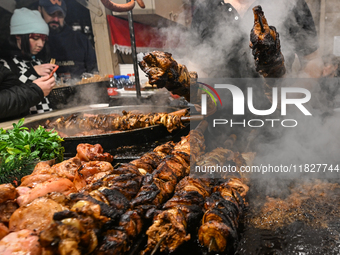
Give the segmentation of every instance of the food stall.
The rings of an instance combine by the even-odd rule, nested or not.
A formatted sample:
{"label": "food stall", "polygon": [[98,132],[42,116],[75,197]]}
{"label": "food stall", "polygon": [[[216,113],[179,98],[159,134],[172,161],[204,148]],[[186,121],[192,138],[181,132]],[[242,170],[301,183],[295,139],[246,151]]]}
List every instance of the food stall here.
{"label": "food stall", "polygon": [[[245,120],[238,111],[232,120],[224,113],[232,108],[245,109],[231,100],[230,94],[240,92],[229,84],[242,84],[248,80],[234,80],[202,79],[159,45],[143,46],[133,41],[138,32],[131,30],[132,12],[136,12],[136,19],[148,26],[156,19],[188,26],[191,20],[177,19],[181,12],[175,2],[164,12],[155,0],[144,1],[147,11],[143,11],[143,1],[137,0],[135,10],[130,1],[112,1],[78,0],[90,12],[99,70],[93,77],[101,80],[85,79],[76,84],[62,84],[51,93],[51,99],[55,104],[55,110],[46,114],[25,117],[24,127],[35,130],[40,126],[52,133],[56,131],[63,140],[62,145],[65,150],[63,161],[38,161],[31,172],[17,181],[0,183],[0,253],[19,250],[31,254],[125,254],[129,255],[194,254],[339,254],[340,184],[338,174],[340,161],[336,154],[339,150],[336,110],[315,120],[288,116],[284,119],[267,119],[259,117]],[[108,74],[121,74],[117,51],[127,51],[131,46],[132,68],[137,80],[135,89],[117,89],[115,95],[107,96]],[[265,33],[273,35],[276,46],[278,35],[273,28],[269,27],[260,8],[254,8],[255,26],[251,33],[252,49],[256,52],[255,43]],[[118,40],[113,43],[113,32],[117,30],[117,23],[104,13],[128,20],[119,20],[131,39],[130,46]],[[318,29],[324,29],[328,1],[309,1],[312,11],[320,12]],[[279,47],[275,47],[275,64],[280,63],[275,74],[284,75],[284,62]],[[11,129],[19,120],[0,123],[4,130]],[[180,95],[185,103],[170,104],[173,94]],[[144,89],[140,76],[146,76],[148,85],[156,85],[153,89]],[[300,122],[303,126],[288,133],[291,122]],[[137,60],[136,54],[140,47],[149,49]],[[320,38],[321,45],[325,48],[326,36]],[[243,103],[250,104],[250,98],[243,98]],[[264,68],[260,72],[267,74],[271,72]],[[302,103],[297,105],[299,110],[303,111]],[[261,112],[253,106],[250,111]],[[191,1],[178,1],[187,5]],[[311,126],[321,120],[317,127]]]}

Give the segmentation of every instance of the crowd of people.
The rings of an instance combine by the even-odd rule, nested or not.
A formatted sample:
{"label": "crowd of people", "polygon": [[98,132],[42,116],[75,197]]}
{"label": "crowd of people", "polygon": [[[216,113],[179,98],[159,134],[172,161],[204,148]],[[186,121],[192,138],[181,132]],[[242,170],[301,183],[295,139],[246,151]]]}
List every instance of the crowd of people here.
{"label": "crowd of people", "polygon": [[[0,121],[21,116],[30,113],[41,113],[52,110],[47,96],[55,85],[58,76],[67,76],[80,77],[83,73],[97,70],[96,56],[93,46],[87,37],[82,33],[73,31],[71,27],[66,24],[67,6],[65,0],[40,0],[37,10],[22,8],[15,10],[10,21],[10,39],[0,49],[0,66],[1,70],[0,83],[1,112]],[[254,68],[254,61],[251,57],[249,46],[249,32],[253,23],[252,6],[261,5],[270,21],[272,17],[281,17],[281,23],[273,24],[280,32],[282,50],[288,75],[292,73],[293,61],[298,58],[304,77],[320,78],[324,76],[337,75],[338,64],[336,57],[322,59],[319,52],[318,37],[312,15],[305,0],[288,1],[286,8],[284,12],[275,0],[195,0],[191,29],[196,36],[199,52],[212,52],[211,59],[205,56],[204,61],[199,61],[207,77],[229,77],[233,78],[250,77],[259,77]],[[335,94],[339,90],[327,87],[327,98],[332,99],[329,94]],[[59,67],[55,75],[49,76],[57,64]],[[55,63],[49,63],[51,58],[57,59]],[[202,57],[198,52],[195,57]]]}

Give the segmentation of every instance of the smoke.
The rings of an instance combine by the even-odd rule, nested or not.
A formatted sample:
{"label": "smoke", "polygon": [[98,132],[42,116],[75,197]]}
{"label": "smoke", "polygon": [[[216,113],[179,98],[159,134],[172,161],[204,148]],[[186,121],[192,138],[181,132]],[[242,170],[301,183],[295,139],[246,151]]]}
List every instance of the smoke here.
{"label": "smoke", "polygon": [[[254,62],[249,45],[250,34],[254,21],[252,10],[247,12],[241,18],[237,13],[226,18],[226,13],[218,11],[209,12],[210,5],[215,4],[214,10],[217,8],[217,1],[205,1],[199,0],[195,2],[194,12],[194,19],[190,25],[186,28],[180,25],[167,27],[160,29],[162,36],[166,37],[165,44],[165,49],[173,54],[173,57],[179,62],[186,65],[189,71],[197,71],[199,78],[212,77],[252,77],[253,73],[249,70],[254,68]],[[275,26],[280,35],[282,51],[286,59],[287,65],[291,65],[295,57],[294,43],[289,35],[289,29],[298,29],[295,27],[289,27],[289,23],[296,22],[293,12],[297,12],[300,10],[294,9],[297,1],[291,0],[289,1],[264,1],[262,8],[267,19],[269,25]],[[179,16],[179,20],[187,19],[187,13],[183,13]],[[202,5],[203,13],[195,10]],[[237,73],[235,75],[235,69],[241,69]],[[305,45],[309,41],[304,41]]]}
{"label": "smoke", "polygon": [[[283,118],[295,118],[298,122],[297,127],[289,128],[276,127],[269,131],[269,138],[266,132],[260,132],[253,148],[257,154],[254,165],[269,164],[274,166],[285,165],[295,167],[296,172],[292,173],[254,174],[254,177],[263,188],[269,194],[277,191],[278,187],[284,191],[292,180],[323,178],[334,178],[337,172],[325,171],[322,165],[322,171],[320,164],[328,164],[326,168],[340,166],[339,147],[337,140],[340,136],[340,131],[336,128],[340,125],[339,114],[325,116],[324,111],[327,104],[319,95],[320,83],[314,81],[306,80],[297,85],[308,89],[312,94],[311,108],[313,109],[313,117],[301,117],[301,115],[279,116]],[[162,34],[167,38],[166,48],[173,56],[176,61],[187,66],[189,71],[196,71],[199,78],[214,77],[232,77],[243,78],[252,77],[251,69],[254,69],[254,61],[249,44],[249,35],[254,22],[253,12],[246,12],[243,17],[232,20],[228,19],[217,11],[213,13],[208,13],[210,3],[215,1],[198,0],[194,3],[198,6],[202,5],[204,10],[198,17],[202,19],[198,27],[195,23],[191,25],[197,29],[175,26],[161,29]],[[307,10],[303,8],[303,1],[291,0],[271,1],[263,1],[262,8],[269,25],[275,27],[280,37],[281,49],[285,59],[285,63],[289,70],[296,56],[307,55],[316,48],[318,40],[314,38],[314,31],[308,27],[314,24],[303,24],[312,20],[296,20],[296,17],[310,17]],[[249,128],[233,130],[223,127],[221,131],[207,142],[217,144],[233,132],[237,132],[240,138],[244,140],[240,135],[246,136],[249,132]],[[294,45],[294,39],[299,39],[300,45]],[[301,29],[300,25],[307,29],[304,33],[300,33]],[[312,167],[320,172],[312,173]],[[217,112],[217,119],[222,114]],[[218,21],[218,27],[214,22]],[[204,28],[209,28],[205,32]]]}

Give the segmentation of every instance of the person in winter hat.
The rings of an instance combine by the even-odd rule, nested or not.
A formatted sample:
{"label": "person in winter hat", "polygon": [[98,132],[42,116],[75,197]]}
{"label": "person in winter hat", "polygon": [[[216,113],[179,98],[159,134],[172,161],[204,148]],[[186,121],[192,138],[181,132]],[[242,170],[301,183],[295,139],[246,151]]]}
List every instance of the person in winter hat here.
{"label": "person in winter hat", "polygon": [[[48,39],[49,31],[48,25],[45,22],[38,11],[29,10],[28,8],[15,9],[10,22],[10,35],[8,46],[7,44],[8,49],[1,51],[3,52],[1,61],[3,65],[12,71],[22,83],[29,83],[43,76],[49,76],[52,71],[56,66],[55,64],[43,63],[48,60],[48,56],[45,44]],[[31,113],[41,113],[52,110],[48,99],[45,96],[44,100],[37,105],[31,108]]]}

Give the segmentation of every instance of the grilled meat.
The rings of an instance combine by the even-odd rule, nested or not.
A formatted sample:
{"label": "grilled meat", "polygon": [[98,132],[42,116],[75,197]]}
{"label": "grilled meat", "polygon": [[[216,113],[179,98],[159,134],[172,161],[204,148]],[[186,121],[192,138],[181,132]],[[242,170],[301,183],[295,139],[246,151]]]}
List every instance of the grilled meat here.
{"label": "grilled meat", "polygon": [[11,254],[41,254],[41,247],[38,241],[39,237],[32,232],[32,231],[25,229],[26,230],[22,230],[15,232],[13,232],[7,235],[0,240],[0,254],[8,255]]}
{"label": "grilled meat", "polygon": [[77,170],[79,171],[77,171],[73,182],[78,191],[79,190],[80,190],[95,180],[100,176],[100,175],[96,177],[93,176],[100,173],[105,173],[103,174],[107,175],[111,173],[113,169],[113,167],[110,162],[102,161],[91,161],[83,164],[82,163],[82,167]]}
{"label": "grilled meat", "polygon": [[17,209],[19,207],[16,201],[14,200],[7,200],[7,201],[0,204],[0,222],[7,224],[9,221],[11,216]]}
{"label": "grilled meat", "polygon": [[153,179],[151,184],[146,185],[141,188],[135,199],[132,200],[131,205],[134,207],[141,205],[147,205],[159,207],[174,191],[175,187],[179,180],[189,173],[189,162],[184,161],[189,158],[185,156],[190,154],[190,147],[189,140],[190,134],[186,137],[182,137],[182,140],[174,147],[174,151],[172,151],[172,154],[176,151],[178,151],[177,155],[173,155],[165,157],[154,172],[153,175]]}
{"label": "grilled meat", "polygon": [[76,136],[79,134],[80,136],[89,135],[100,134],[133,129],[142,128],[155,125],[164,125],[171,133],[174,129],[183,128],[184,126],[180,118],[188,114],[188,110],[184,109],[173,113],[151,113],[145,114],[123,111],[123,116],[115,115],[101,115],[89,116],[73,114],[66,118],[62,116],[56,120],[52,122],[48,120],[45,124],[45,128],[51,129],[53,128],[60,132],[68,133],[71,136]]}
{"label": "grilled meat", "polygon": [[17,231],[25,229],[29,229],[37,234],[51,224],[53,220],[53,216],[55,212],[61,211],[67,208],[58,203],[50,199],[44,197],[36,199],[31,203],[16,210],[12,215],[9,222],[9,227],[10,231]]}
{"label": "grilled meat", "polygon": [[8,200],[12,200],[16,198],[18,196],[17,192],[15,188],[12,184],[4,184],[0,185],[0,204]]}
{"label": "grilled meat", "polygon": [[[154,151],[145,155],[135,162],[121,165],[114,170],[109,162],[97,161],[82,162],[76,157],[63,164],[58,164],[51,167],[41,164],[37,167],[34,175],[42,177],[35,179],[31,177],[30,185],[18,187],[15,191],[20,195],[17,200],[21,207],[12,216],[10,226],[15,230],[23,228],[30,222],[20,216],[36,212],[34,217],[44,217],[44,221],[36,220],[29,226],[40,232],[39,237],[40,243],[46,254],[88,254],[92,252],[96,254],[121,254],[129,250],[132,240],[141,232],[145,213],[144,206],[154,205],[160,208],[167,198],[174,192],[177,182],[189,173],[190,150],[189,137],[182,137],[182,142],[176,144],[170,143],[157,147]],[[146,200],[140,204],[141,208],[131,208],[130,200],[136,197],[137,193],[141,191],[142,183],[149,187],[157,187],[158,191],[153,199]],[[198,212],[198,208],[188,211],[192,206],[183,205],[192,198],[202,203],[203,199],[188,193],[182,199],[178,196],[178,207],[183,215],[191,215],[189,218],[198,218],[193,215]],[[77,193],[73,183],[81,183],[81,193]],[[59,196],[52,195],[57,191],[64,193]],[[38,179],[43,181],[43,177],[49,180],[35,183]],[[93,158],[84,153],[89,160]],[[60,176],[68,176],[68,180]],[[60,175],[57,170],[63,171]],[[50,218],[53,213],[53,222]],[[99,173],[104,175],[99,177]],[[162,196],[157,196],[160,192]]]}
{"label": "grilled meat", "polygon": [[97,237],[95,233],[95,227],[90,217],[81,217],[75,214],[74,213],[73,217],[67,217],[63,219],[57,220],[40,233],[39,237],[39,241],[44,250],[48,254],[75,254],[73,255],[87,254],[91,253],[96,247],[98,245],[98,241]]}
{"label": "grilled meat", "polygon": [[77,170],[78,170],[81,165],[81,160],[76,157],[74,157],[57,164],[53,165],[51,168],[51,173],[54,173],[62,177],[67,178],[72,181],[73,181],[74,178]]}
{"label": "grilled meat", "polygon": [[158,51],[153,51],[143,56],[143,59],[139,63],[139,65],[146,74],[149,79],[149,83],[153,85],[157,85],[158,88],[162,88],[164,87],[173,93],[178,95],[183,96],[190,102],[190,88],[191,80],[197,79],[197,74],[193,72],[189,73],[185,65],[181,65],[174,60],[171,53],[164,52]]}
{"label": "grilled meat", "polygon": [[9,234],[9,229],[2,223],[0,223],[0,240],[4,237]]}
{"label": "grilled meat", "polygon": [[[151,209],[155,207],[160,207],[173,191],[179,179],[188,174],[189,164],[190,147],[188,144],[190,140],[190,135],[194,132],[192,132],[186,137],[182,137],[182,141],[176,144],[171,142],[154,149],[154,153],[152,153],[152,158],[156,157],[160,163],[156,169],[152,174],[146,173],[144,177],[143,185],[140,190],[135,199],[131,200],[131,209],[121,216],[118,229],[114,236],[114,242],[109,241],[112,237],[112,233],[110,238],[104,238],[100,246],[102,252],[106,249],[102,247],[113,247],[110,254],[122,254],[126,249],[126,245],[131,243],[132,241],[141,231],[143,223],[142,218],[150,218],[155,211]],[[193,208],[189,213],[179,201],[179,207],[189,215],[188,218],[198,218],[193,215],[199,211],[199,210]],[[188,194],[184,203],[187,203],[190,198],[194,198],[193,195]],[[152,168],[156,168],[155,160],[149,160],[147,162],[153,164]],[[171,233],[178,233],[174,227]],[[200,132],[204,132],[204,128],[200,126]],[[203,198],[199,201],[203,204]],[[184,230],[184,236],[188,238]],[[178,215],[182,214],[181,210]],[[100,253],[101,254],[109,254],[107,253]],[[172,213],[168,215],[171,217]],[[181,228],[180,224],[177,225]]]}
{"label": "grilled meat", "polygon": [[77,153],[76,157],[83,161],[103,161],[112,162],[113,160],[113,156],[108,153],[104,153],[103,150],[102,146],[99,144],[92,145],[90,144],[86,144],[82,143],[77,146]]}
{"label": "grilled meat", "polygon": [[204,206],[206,210],[202,220],[202,224],[198,232],[198,236],[200,244],[206,247],[209,251],[222,252],[226,250],[228,242],[235,242],[237,239],[237,233],[238,221],[242,213],[245,204],[244,201],[246,194],[249,189],[247,185],[243,184],[241,180],[236,178],[227,179],[224,183],[213,188],[211,197],[207,198]]}
{"label": "grilled meat", "polygon": [[163,211],[156,215],[153,220],[153,225],[147,230],[148,240],[147,247],[141,254],[147,254],[155,249],[159,245],[161,252],[172,252],[178,248],[183,243],[190,239],[190,235],[188,232],[188,225],[196,225],[203,214],[203,209],[204,200],[210,193],[210,187],[200,180],[189,177],[184,177],[178,184],[174,196],[163,205]]}
{"label": "grilled meat", "polygon": [[26,186],[30,188],[34,188],[37,184],[42,183],[49,180],[53,179],[57,179],[61,178],[54,174],[33,174],[25,176],[21,179],[21,181],[20,188]]}
{"label": "grilled meat", "polygon": [[103,241],[101,242],[95,251],[95,254],[102,255],[117,255],[124,254],[129,249],[128,244],[128,239],[127,235],[125,231],[112,229],[113,230],[110,230],[105,233]]}
{"label": "grilled meat", "polygon": [[53,180],[49,180],[45,182],[37,184],[34,188],[28,190],[17,198],[17,203],[21,206],[23,206],[31,202],[35,199],[39,197],[41,197],[49,193],[54,192],[59,192],[68,195],[72,193],[76,192],[76,189],[72,182],[68,179],[64,178],[59,178],[61,179]]}
{"label": "grilled meat", "polygon": [[[210,195],[211,187],[214,183],[213,180],[207,179],[204,181],[197,179],[186,177],[177,184],[175,195],[163,206],[164,211],[158,214],[154,219],[154,224],[147,230],[148,240],[147,248],[143,252],[143,254],[147,254],[155,248],[157,244],[160,245],[160,251],[173,252],[180,245],[190,239],[190,235],[187,234],[188,224],[193,225],[197,225],[197,219],[200,219],[203,214],[203,205],[204,199]],[[228,159],[232,159],[234,154],[229,149],[217,148],[211,152],[204,154],[196,164],[200,166],[215,165],[221,165]]]}
{"label": "grilled meat", "polygon": [[261,6],[257,6],[253,8],[254,18],[254,25],[251,31],[250,36],[250,47],[255,60],[256,71],[257,71],[265,77],[272,78],[278,78],[283,76],[286,71],[284,62],[284,58],[281,52],[281,48],[280,43],[279,34],[274,26],[269,26],[267,21],[262,10]]}

